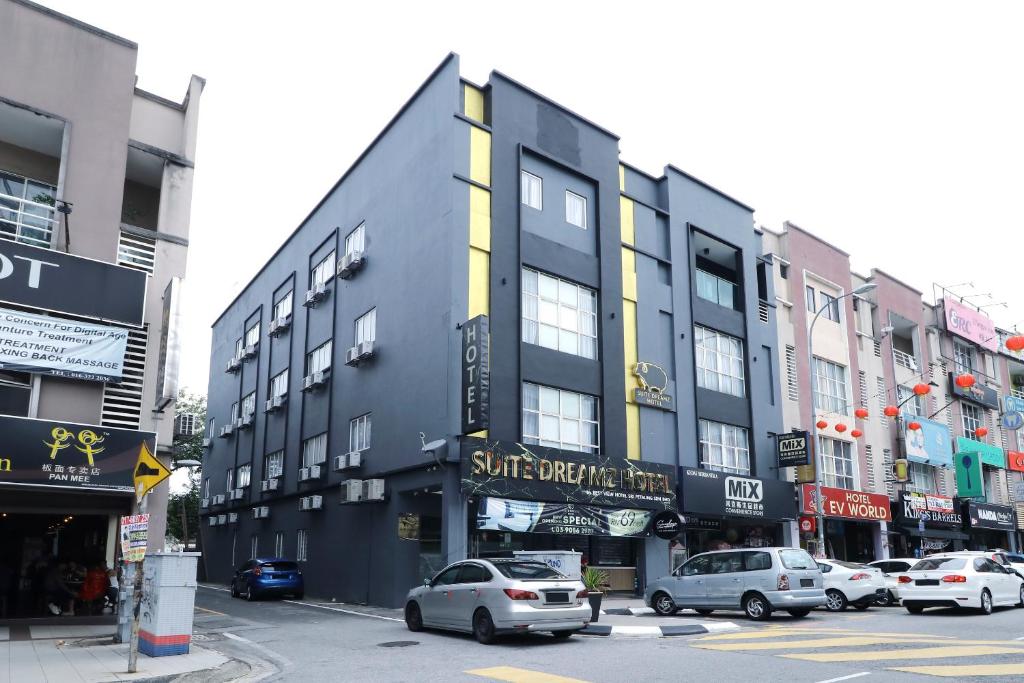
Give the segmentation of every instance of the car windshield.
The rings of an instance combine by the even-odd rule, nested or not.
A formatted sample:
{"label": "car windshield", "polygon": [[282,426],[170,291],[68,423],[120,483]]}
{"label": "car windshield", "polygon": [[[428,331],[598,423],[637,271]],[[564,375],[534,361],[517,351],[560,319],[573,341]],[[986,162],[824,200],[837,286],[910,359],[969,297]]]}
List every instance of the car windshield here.
{"label": "car windshield", "polygon": [[967,560],[963,558],[929,558],[920,561],[911,568],[912,571],[941,570],[955,570],[964,569]]}
{"label": "car windshield", "polygon": [[298,567],[296,562],[284,561],[279,561],[275,562],[265,562],[260,565],[263,570],[272,571],[292,571],[297,570]]}
{"label": "car windshield", "polygon": [[537,580],[560,579],[567,577],[546,564],[537,562],[497,562],[493,564],[501,574],[508,578],[522,580]]}
{"label": "car windshield", "polygon": [[786,549],[778,551],[783,565],[786,569],[806,569],[808,570],[817,569],[817,565],[813,559],[806,551],[799,549]]}
{"label": "car windshield", "polygon": [[867,565],[836,560],[831,560],[830,562],[835,565],[849,569],[863,569],[867,567]]}

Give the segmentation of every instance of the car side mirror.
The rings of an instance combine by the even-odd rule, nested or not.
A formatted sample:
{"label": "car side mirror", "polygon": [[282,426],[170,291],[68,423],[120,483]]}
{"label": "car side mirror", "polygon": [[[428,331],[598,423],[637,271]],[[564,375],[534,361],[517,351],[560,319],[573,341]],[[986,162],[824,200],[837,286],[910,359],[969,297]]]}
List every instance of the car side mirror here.
{"label": "car side mirror", "polygon": [[424,586],[427,587],[432,587],[433,583],[431,579],[427,578],[425,578],[423,582]]}

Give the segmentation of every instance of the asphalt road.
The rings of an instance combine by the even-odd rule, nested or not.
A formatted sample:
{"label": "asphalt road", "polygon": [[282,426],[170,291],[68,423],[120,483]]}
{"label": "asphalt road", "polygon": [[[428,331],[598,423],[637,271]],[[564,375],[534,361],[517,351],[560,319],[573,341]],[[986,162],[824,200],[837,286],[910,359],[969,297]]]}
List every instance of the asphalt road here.
{"label": "asphalt road", "polygon": [[942,609],[912,616],[901,608],[878,608],[834,614],[816,612],[801,621],[783,615],[755,625],[730,612],[719,617],[744,625],[740,630],[691,637],[647,638],[576,636],[562,643],[540,634],[507,639],[489,647],[477,644],[470,636],[440,632],[412,633],[382,610],[376,617],[340,611],[338,607],[280,601],[247,602],[230,598],[225,591],[201,587],[197,595],[196,632],[200,643],[252,664],[255,678],[278,681],[515,681],[521,683],[601,683],[645,681],[735,681],[782,680],[791,683],[855,680],[859,682],[884,681],[1006,681],[1024,681],[1024,609],[999,609],[991,617]]}

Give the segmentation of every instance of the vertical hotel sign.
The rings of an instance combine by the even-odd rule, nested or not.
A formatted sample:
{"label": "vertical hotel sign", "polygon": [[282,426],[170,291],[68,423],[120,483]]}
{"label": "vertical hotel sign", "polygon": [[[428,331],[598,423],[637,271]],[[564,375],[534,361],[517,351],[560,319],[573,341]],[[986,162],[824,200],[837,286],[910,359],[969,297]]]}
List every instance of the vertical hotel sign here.
{"label": "vertical hotel sign", "polygon": [[479,315],[464,323],[462,329],[462,433],[469,434],[488,429],[489,422],[489,320],[487,315]]}

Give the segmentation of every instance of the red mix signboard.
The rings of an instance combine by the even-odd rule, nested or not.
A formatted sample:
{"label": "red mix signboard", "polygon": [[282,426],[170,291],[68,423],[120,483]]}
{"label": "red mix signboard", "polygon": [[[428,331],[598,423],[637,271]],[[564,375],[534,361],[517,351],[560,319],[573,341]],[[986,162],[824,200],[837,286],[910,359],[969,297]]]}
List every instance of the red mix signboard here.
{"label": "red mix signboard", "polygon": [[[892,521],[889,498],[884,495],[827,487],[821,487],[825,516],[857,520],[874,521]],[[801,493],[801,510],[804,514],[813,515],[817,513],[815,502],[815,486],[811,484],[804,484]]]}

